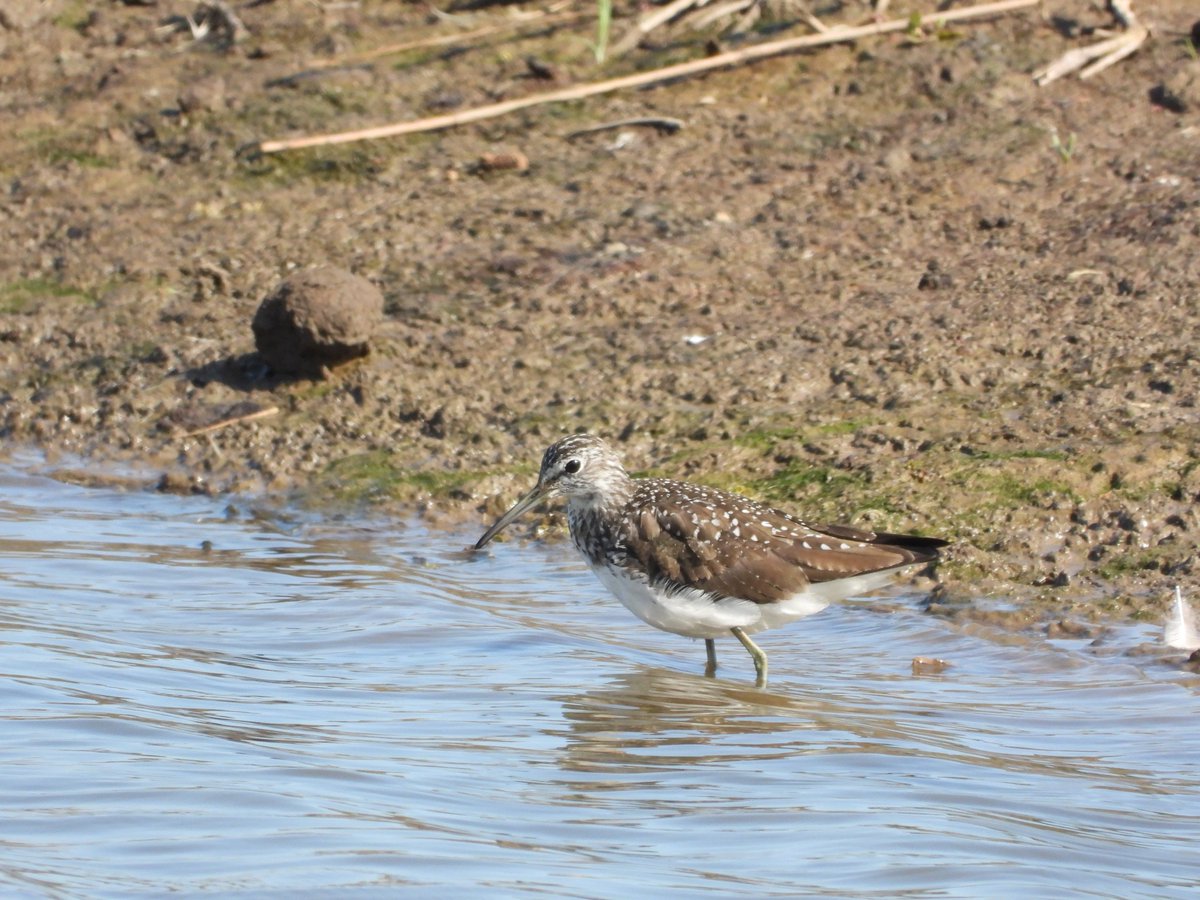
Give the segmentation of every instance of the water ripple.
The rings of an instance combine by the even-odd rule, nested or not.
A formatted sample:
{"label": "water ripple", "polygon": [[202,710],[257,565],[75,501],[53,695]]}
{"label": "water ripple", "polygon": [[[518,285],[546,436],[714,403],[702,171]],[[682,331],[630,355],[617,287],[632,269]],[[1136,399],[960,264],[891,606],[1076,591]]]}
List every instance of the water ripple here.
{"label": "water ripple", "polygon": [[[919,613],[914,604],[842,606],[761,639],[774,667],[770,689],[753,688],[751,663],[732,640],[720,645],[720,678],[703,678],[703,645],[647,629],[622,610],[562,547],[500,545],[492,555],[463,555],[468,539],[429,534],[415,524],[239,512],[207,499],[83,489],[5,469],[0,474],[0,882],[16,896],[108,896],[210,891],[234,896],[355,891],[616,897],[640,893],[877,896],[1190,896],[1197,876],[1193,848],[1200,829],[1200,700],[1188,686],[1125,660],[1021,638],[994,642]],[[913,677],[909,661],[917,655],[943,657],[955,665],[936,677]]]}

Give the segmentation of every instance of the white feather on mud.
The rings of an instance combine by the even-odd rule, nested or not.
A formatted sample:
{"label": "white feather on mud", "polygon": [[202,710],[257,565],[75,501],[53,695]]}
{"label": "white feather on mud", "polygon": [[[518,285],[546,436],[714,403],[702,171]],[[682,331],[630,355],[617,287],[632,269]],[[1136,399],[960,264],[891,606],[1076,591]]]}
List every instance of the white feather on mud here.
{"label": "white feather on mud", "polygon": [[1175,601],[1164,625],[1163,639],[1166,646],[1173,648],[1190,651],[1200,648],[1200,632],[1197,628],[1195,612],[1184,598],[1180,586],[1175,586]]}

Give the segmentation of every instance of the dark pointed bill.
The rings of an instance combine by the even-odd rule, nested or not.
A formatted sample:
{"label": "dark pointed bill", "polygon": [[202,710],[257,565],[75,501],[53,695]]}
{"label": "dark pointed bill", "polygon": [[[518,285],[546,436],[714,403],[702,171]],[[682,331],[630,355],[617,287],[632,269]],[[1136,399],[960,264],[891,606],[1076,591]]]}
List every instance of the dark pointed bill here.
{"label": "dark pointed bill", "polygon": [[489,528],[473,547],[477,550],[481,549],[489,542],[502,530],[530,509],[536,506],[553,494],[553,489],[540,483],[522,497]]}

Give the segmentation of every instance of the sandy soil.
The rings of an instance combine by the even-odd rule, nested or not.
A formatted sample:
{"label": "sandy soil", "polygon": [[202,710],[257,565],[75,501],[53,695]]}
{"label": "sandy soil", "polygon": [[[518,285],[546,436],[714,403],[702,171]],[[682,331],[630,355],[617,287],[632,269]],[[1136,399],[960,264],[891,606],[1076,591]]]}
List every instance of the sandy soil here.
{"label": "sandy soil", "polygon": [[[1139,4],[1156,35],[1137,55],[1094,79],[1036,87],[1029,74],[1110,22],[1099,5],[1070,0],[946,31],[869,39],[644,90],[547,107],[435,134],[258,157],[237,151],[262,139],[349,129],[444,112],[548,89],[525,62],[536,56],[563,85],[702,55],[710,35],[664,35],[601,71],[591,61],[589,23],[312,71],[313,60],[496,21],[503,7],[464,10],[465,26],[434,22],[418,5],[274,3],[238,7],[249,35],[231,47],[169,26],[194,5],[166,1],[151,6],[20,1],[0,19],[0,203],[0,432],[5,450],[42,449],[65,478],[118,478],[166,490],[261,493],[319,504],[372,503],[442,525],[482,526],[532,481],[543,446],[567,430],[590,429],[619,442],[632,468],[744,490],[810,516],[953,537],[934,609],[947,616],[995,616],[976,596],[1018,598],[1013,623],[1054,629],[1113,616],[1159,617],[1174,583],[1200,596],[1200,422],[1200,64],[1187,38],[1198,12],[1191,0]],[[323,380],[283,380],[257,358],[249,325],[260,300],[297,266],[340,265],[380,286],[388,315],[371,355]],[[684,120],[675,135],[634,127],[567,140],[565,134],[597,123],[651,114]],[[194,435],[234,405],[277,413]],[[517,150],[530,159],[528,170],[487,170],[480,156]],[[861,7],[818,7],[832,22],[862,19]]]}

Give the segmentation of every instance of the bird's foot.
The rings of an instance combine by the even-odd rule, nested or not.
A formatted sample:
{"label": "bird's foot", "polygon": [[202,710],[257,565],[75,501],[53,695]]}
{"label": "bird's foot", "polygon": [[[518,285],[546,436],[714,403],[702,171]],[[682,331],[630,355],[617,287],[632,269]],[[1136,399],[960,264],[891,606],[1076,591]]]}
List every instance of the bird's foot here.
{"label": "bird's foot", "polygon": [[754,662],[756,673],[756,686],[763,687],[767,684],[768,663],[766,654],[762,651],[740,627],[732,627],[731,632],[743,645],[750,654]]}

